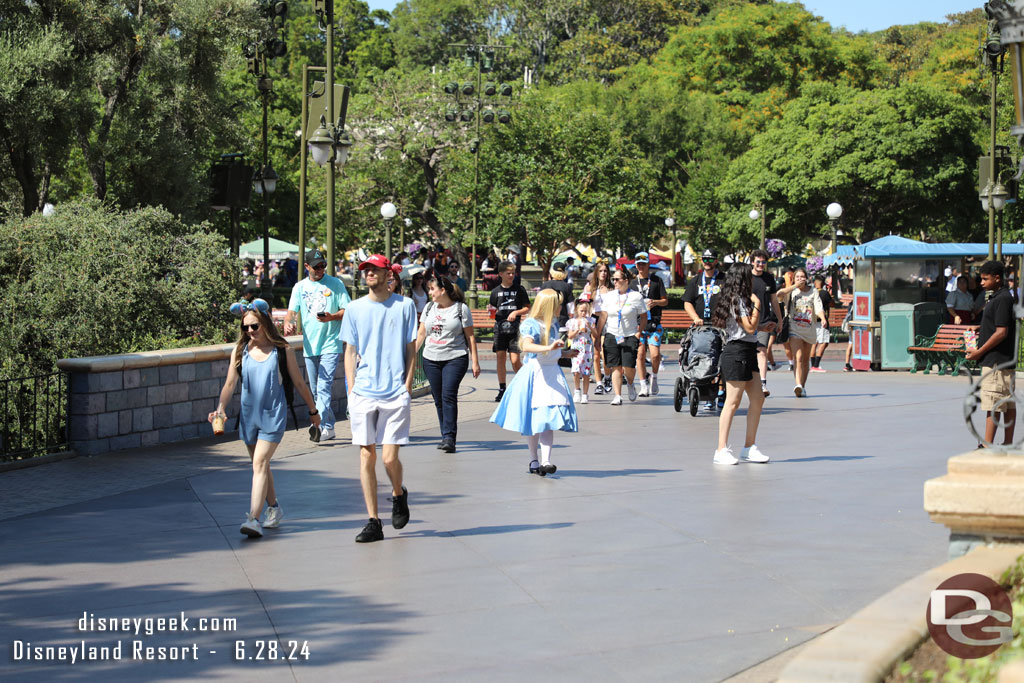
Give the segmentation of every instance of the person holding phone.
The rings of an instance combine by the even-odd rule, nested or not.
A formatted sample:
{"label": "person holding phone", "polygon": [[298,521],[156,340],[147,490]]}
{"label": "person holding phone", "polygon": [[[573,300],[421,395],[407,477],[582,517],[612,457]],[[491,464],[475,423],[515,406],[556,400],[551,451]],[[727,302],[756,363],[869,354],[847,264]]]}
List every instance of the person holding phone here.
{"label": "person holding phone", "polygon": [[301,315],[306,373],[321,415],[321,441],[335,438],[335,416],[332,409],[332,392],[334,377],[344,348],[340,337],[341,325],[345,310],[351,299],[343,282],[338,278],[326,274],[326,255],[320,249],[306,253],[305,263],[308,276],[300,281],[293,287],[284,326],[285,335],[296,334],[296,313]]}

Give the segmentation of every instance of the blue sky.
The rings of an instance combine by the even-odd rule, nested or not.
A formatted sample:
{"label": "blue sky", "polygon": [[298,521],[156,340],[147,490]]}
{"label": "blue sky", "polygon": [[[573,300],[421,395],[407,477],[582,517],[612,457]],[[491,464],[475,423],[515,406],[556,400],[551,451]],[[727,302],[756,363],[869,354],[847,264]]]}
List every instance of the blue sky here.
{"label": "blue sky", "polygon": [[[979,8],[984,4],[982,0],[807,0],[803,3],[808,10],[823,18],[835,27],[844,26],[852,32],[880,30],[896,24],[909,24],[925,21],[941,22],[947,14]],[[369,0],[370,9],[380,9],[392,10],[397,3],[397,0]]]}

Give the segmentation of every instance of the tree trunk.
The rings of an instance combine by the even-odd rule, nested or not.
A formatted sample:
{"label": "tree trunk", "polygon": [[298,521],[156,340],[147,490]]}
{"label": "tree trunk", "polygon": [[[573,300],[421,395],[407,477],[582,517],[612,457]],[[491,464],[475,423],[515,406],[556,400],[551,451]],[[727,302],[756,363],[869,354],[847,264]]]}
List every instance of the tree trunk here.
{"label": "tree trunk", "polygon": [[8,153],[14,175],[22,190],[22,207],[23,215],[27,217],[40,209],[39,182],[33,170],[34,161],[32,156],[25,149],[8,144]]}

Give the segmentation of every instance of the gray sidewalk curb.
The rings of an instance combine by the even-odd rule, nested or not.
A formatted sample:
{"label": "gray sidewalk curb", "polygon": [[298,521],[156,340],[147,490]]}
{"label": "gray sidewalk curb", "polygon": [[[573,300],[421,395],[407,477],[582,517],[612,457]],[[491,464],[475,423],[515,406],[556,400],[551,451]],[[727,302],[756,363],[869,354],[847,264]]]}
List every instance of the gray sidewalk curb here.
{"label": "gray sidewalk curb", "polygon": [[1002,573],[1024,553],[1024,545],[1008,544],[980,547],[962,557],[925,572],[899,586],[855,614],[845,622],[811,642],[799,652],[781,672],[777,683],[867,682],[882,681],[890,671],[929,636],[925,615],[931,592],[949,577],[963,573],[978,573],[998,580]]}

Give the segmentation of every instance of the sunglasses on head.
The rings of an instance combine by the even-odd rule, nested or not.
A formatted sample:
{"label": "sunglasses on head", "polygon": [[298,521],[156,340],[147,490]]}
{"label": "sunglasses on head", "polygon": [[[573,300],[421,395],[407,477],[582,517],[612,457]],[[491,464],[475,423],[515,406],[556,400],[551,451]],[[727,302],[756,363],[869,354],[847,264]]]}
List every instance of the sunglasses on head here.
{"label": "sunglasses on head", "polygon": [[259,322],[251,325],[243,324],[241,326],[243,330],[254,332],[258,330],[260,326]]}

